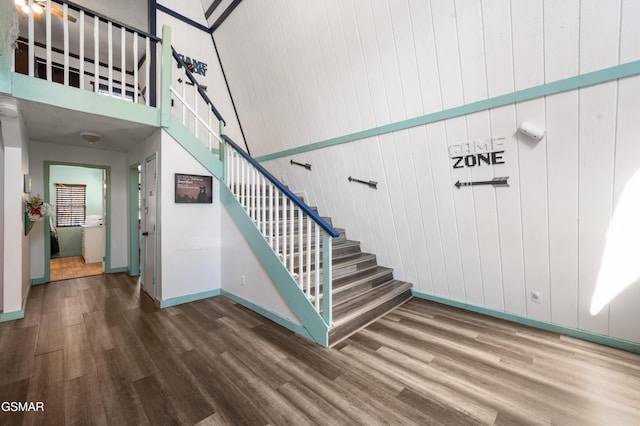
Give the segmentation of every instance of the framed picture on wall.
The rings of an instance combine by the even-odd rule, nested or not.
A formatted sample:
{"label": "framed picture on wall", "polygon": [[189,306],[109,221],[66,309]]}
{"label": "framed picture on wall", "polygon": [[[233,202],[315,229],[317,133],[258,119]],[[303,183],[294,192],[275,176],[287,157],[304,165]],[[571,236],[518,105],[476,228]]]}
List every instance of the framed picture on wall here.
{"label": "framed picture on wall", "polygon": [[200,204],[213,202],[212,193],[212,176],[195,175],[187,174],[183,174],[175,173],[175,203],[196,203]]}

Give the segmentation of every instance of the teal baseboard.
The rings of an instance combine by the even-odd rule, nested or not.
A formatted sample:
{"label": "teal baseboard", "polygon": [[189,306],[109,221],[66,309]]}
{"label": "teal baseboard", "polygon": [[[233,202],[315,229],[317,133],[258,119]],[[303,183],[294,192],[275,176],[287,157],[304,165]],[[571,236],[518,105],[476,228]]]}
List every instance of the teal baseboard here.
{"label": "teal baseboard", "polygon": [[124,273],[129,272],[129,271],[128,267],[121,267],[117,268],[112,268],[107,271],[107,273]]}
{"label": "teal baseboard", "polygon": [[20,319],[24,318],[25,314],[25,312],[23,308],[22,310],[11,312],[6,313],[2,312],[0,312],[0,323],[8,321],[11,321]]}
{"label": "teal baseboard", "polygon": [[315,341],[309,332],[301,325],[295,323],[261,307],[236,295],[225,290],[222,290],[221,295],[230,299],[241,305],[282,326],[306,338],[315,343]]}
{"label": "teal baseboard", "polygon": [[505,320],[553,332],[587,341],[635,353],[640,353],[640,344],[633,342],[594,333],[543,321],[536,320],[527,318],[501,311],[494,310],[443,298],[436,296],[414,291],[412,296],[419,298],[458,308]]}
{"label": "teal baseboard", "polygon": [[41,285],[47,283],[47,282],[44,277],[39,277],[41,278],[32,278],[30,282],[32,286],[37,285]]}
{"label": "teal baseboard", "polygon": [[178,305],[187,303],[220,295],[222,291],[219,289],[213,290],[184,296],[163,300],[159,301],[160,308],[165,308]]}

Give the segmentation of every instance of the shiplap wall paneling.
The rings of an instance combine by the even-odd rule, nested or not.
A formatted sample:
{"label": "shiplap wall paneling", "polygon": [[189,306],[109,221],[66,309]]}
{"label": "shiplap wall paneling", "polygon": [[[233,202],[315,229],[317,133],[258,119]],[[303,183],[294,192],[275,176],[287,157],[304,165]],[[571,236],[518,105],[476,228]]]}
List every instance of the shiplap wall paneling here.
{"label": "shiplap wall paneling", "polygon": [[[597,277],[603,254],[607,231],[613,209],[613,201],[616,105],[618,92],[617,81],[580,89],[579,100],[579,245],[579,328],[602,334],[609,334],[609,306],[605,307],[598,315],[592,316],[589,311]],[[620,1],[600,1],[581,3],[580,14],[580,32],[579,61],[581,73],[592,71],[615,65],[619,62],[620,15],[621,5]]]}
{"label": "shiplap wall paneling", "polygon": [[423,114],[422,103],[419,80],[415,45],[413,39],[413,34],[411,18],[411,13],[408,2],[392,3],[388,3],[391,15],[392,33],[394,37],[397,61],[392,61],[398,70],[398,76],[402,91],[403,110],[400,110],[406,118],[415,117]]}
{"label": "shiplap wall paneling", "polygon": [[619,64],[619,47],[621,12],[621,0],[593,0],[580,2],[580,37],[579,56],[580,70],[581,74],[613,66]]}
{"label": "shiplap wall paneling", "polygon": [[[502,285],[502,278],[498,223],[498,215],[496,199],[496,193],[500,191],[513,191],[513,188],[497,187],[490,185],[469,187],[473,194],[477,227],[478,251],[480,260],[483,295],[483,306],[493,309],[504,310],[504,299]],[[491,130],[489,112],[485,111],[465,117],[468,131],[468,141],[486,141],[479,144],[486,143],[487,139],[491,139]],[[502,171],[504,164],[499,164],[490,166],[479,160],[478,165],[470,168],[472,182],[489,181],[494,177],[503,176]],[[461,192],[468,188],[460,188]]]}
{"label": "shiplap wall paneling", "polygon": [[296,119],[301,121],[302,131],[298,134],[299,142],[305,142],[311,140],[318,140],[327,133],[321,130],[324,126],[325,121],[320,108],[312,101],[312,97],[317,98],[317,87],[315,81],[314,72],[310,64],[308,48],[306,46],[306,32],[300,21],[299,2],[292,3],[278,2],[271,5],[267,5],[267,9],[271,9],[277,23],[276,29],[281,32],[283,50],[285,54],[285,64],[297,64],[290,68],[289,83],[293,90],[293,94],[298,100],[298,107],[296,111]]}
{"label": "shiplap wall paneling", "polygon": [[[336,92],[339,90],[332,75],[336,72],[334,67],[329,71],[330,63],[330,59],[323,55],[324,51],[321,42],[322,38],[321,31],[329,31],[326,27],[319,24],[318,20],[323,19],[323,15],[316,15],[313,7],[322,6],[316,4],[317,2],[307,0],[296,3],[299,4],[302,24],[305,30],[306,44],[304,47],[308,53],[311,67],[314,71],[317,86],[316,101],[322,110],[324,124],[322,138],[327,138],[333,135],[341,134],[342,129],[347,129],[346,122],[346,112],[343,116],[339,117],[340,106],[344,110],[344,103],[341,98],[332,96],[332,91]],[[341,127],[340,123],[345,123]]]}
{"label": "shiplap wall paneling", "polygon": [[[452,185],[456,182],[469,182],[472,178],[471,168],[465,168],[451,169],[451,180],[448,186],[453,193],[455,209],[455,219],[457,227],[464,281],[463,286],[457,294],[451,289],[453,297],[458,300],[462,300],[475,305],[483,305],[482,274],[480,264],[473,189],[467,187],[457,188]],[[447,141],[447,147],[468,140],[466,128],[466,120],[464,116],[452,119],[446,120],[445,124]],[[441,157],[441,161],[448,157]]]}
{"label": "shiplap wall paneling", "polygon": [[[427,142],[430,155],[428,167],[433,171],[433,180],[440,231],[443,247],[447,278],[447,293],[449,298],[460,301],[464,301],[464,279],[462,267],[462,260],[453,191],[454,180],[451,171],[451,166],[448,161],[442,161],[448,158],[448,148],[446,130],[444,121],[427,125]],[[433,285],[438,288],[439,282]]]}
{"label": "shiplap wall paneling", "polygon": [[549,247],[549,268],[551,311],[551,321],[566,326],[577,328],[578,324],[578,169],[578,125],[579,121],[578,108],[579,97],[578,90],[546,97],[546,132],[548,187]]}
{"label": "shiplap wall paneling", "polygon": [[[618,84],[618,93],[615,158],[614,193],[613,205],[617,216],[622,214],[629,218],[633,218],[634,226],[628,225],[628,232],[625,236],[630,248],[620,247],[611,248],[616,252],[615,256],[622,261],[631,265],[636,277],[640,276],[640,266],[637,260],[628,258],[637,256],[639,235],[635,234],[638,230],[637,219],[640,215],[640,163],[640,144],[638,140],[640,132],[640,77],[637,76],[620,80]],[[637,279],[610,303],[610,334],[615,337],[632,341],[640,341],[640,310],[637,305],[640,300],[640,279]],[[633,211],[618,211],[622,208],[630,209]],[[621,204],[623,193],[626,199]],[[618,229],[614,232],[622,232]]]}
{"label": "shiplap wall paneling", "polygon": [[[517,137],[520,174],[520,193],[522,209],[523,237],[523,246],[528,317],[546,322],[550,320],[550,304],[548,236],[547,166],[546,139],[537,141],[518,132]],[[545,117],[544,98],[521,103],[516,106],[516,123],[530,122],[540,126],[545,126]],[[537,301],[533,300],[532,292],[540,293],[541,297]]]}
{"label": "shiplap wall paneling", "polygon": [[[372,234],[374,238],[374,252],[380,261],[379,263],[383,265],[382,260],[390,258],[389,250],[393,248],[387,244],[384,232],[375,227],[383,223],[381,212],[379,208],[377,200],[374,194],[375,190],[356,183],[350,183],[351,188],[355,186],[360,188],[364,202],[363,206],[368,210],[370,228],[364,230],[364,232]],[[357,162],[360,175],[364,179],[368,179],[375,180],[374,175],[374,167],[369,161],[369,157],[368,153],[369,149],[370,141],[366,139],[356,143]],[[357,235],[352,233],[349,239],[362,240],[366,240],[366,234],[361,234]],[[363,249],[369,252],[369,247],[365,245]],[[345,222],[344,226],[350,226],[351,220],[349,223]],[[394,266],[388,264],[385,266]]]}
{"label": "shiplap wall paneling", "polygon": [[456,0],[455,3],[457,23],[457,32],[459,43],[459,52],[464,103],[471,103],[487,97],[486,67],[484,49],[483,26],[482,7],[481,3],[476,0]]}
{"label": "shiplap wall paneling", "polygon": [[519,145],[515,134],[516,124],[515,109],[513,105],[503,107],[490,110],[491,133],[494,138],[505,138],[501,141],[504,145],[504,164],[494,167],[495,175],[508,177],[509,188],[497,188],[495,192],[500,250],[500,257],[502,269],[504,308],[506,312],[526,316],[526,293],[524,277],[524,258],[522,236],[522,212],[520,197]]}
{"label": "shiplap wall paneling", "polygon": [[396,207],[391,205],[389,191],[393,189],[386,180],[383,155],[381,148],[381,140],[384,138],[392,138],[391,133],[380,137],[372,138],[372,142],[367,145],[368,162],[371,168],[371,178],[365,177],[364,180],[371,180],[379,182],[377,190],[370,189],[371,196],[375,198],[380,217],[378,224],[389,224],[378,228],[374,228],[375,232],[379,232],[383,234],[387,248],[387,257],[379,256],[382,265],[388,265],[396,268],[400,277],[404,275],[400,270],[402,263],[400,252],[399,241],[395,227],[393,211]]}
{"label": "shiplap wall paneling", "polygon": [[482,0],[483,7],[484,39],[488,94],[491,97],[497,96],[513,92],[514,88],[513,53],[510,0]]}
{"label": "shiplap wall paneling", "polygon": [[580,90],[579,167],[579,328],[602,334],[608,334],[608,325],[609,307],[605,307],[598,315],[592,316],[589,311],[597,277],[604,249],[605,239],[612,212],[615,138],[615,113],[617,90],[617,84],[612,82]]}
{"label": "shiplap wall paneling", "polygon": [[434,172],[431,162],[432,156],[427,137],[426,126],[410,129],[414,157],[415,171],[417,183],[417,194],[419,198],[420,208],[427,246],[428,260],[431,273],[431,284],[425,285],[421,283],[417,291],[433,294],[443,297],[448,297],[448,278],[439,216],[440,212],[439,206],[436,196]]}
{"label": "shiplap wall paneling", "polygon": [[461,72],[459,55],[452,55],[451,52],[457,52],[458,48],[456,14],[455,5],[453,0],[430,2],[431,8],[438,68],[440,77],[440,86],[442,101],[442,106],[444,109],[453,107],[462,104],[463,97],[461,83]]}
{"label": "shiplap wall paneling", "polygon": [[[359,121],[352,124],[360,125],[364,128],[376,127],[371,98],[371,88],[369,82],[367,68],[365,65],[360,31],[357,19],[357,13],[352,2],[339,1],[338,4],[330,3],[332,7],[337,7],[336,12],[342,23],[347,64],[349,64],[350,72],[353,76],[353,87],[358,107]],[[376,38],[365,41],[377,51]],[[364,15],[365,19],[368,15]]]}
{"label": "shiplap wall paneling", "polygon": [[384,122],[389,118],[388,107],[385,101],[387,95],[382,73],[381,56],[379,51],[371,7],[371,2],[368,0],[354,0],[354,4],[356,11],[356,20],[355,24],[360,34],[359,42],[362,53],[363,63],[362,73],[358,78],[364,78],[368,81],[369,91],[369,96],[362,99],[369,102],[361,102],[361,111],[363,123],[367,123],[372,121],[377,125]]}
{"label": "shiplap wall paneling", "polygon": [[409,0],[410,14],[412,25],[415,48],[416,64],[418,68],[418,72],[419,84],[423,109],[423,114],[425,114],[442,109],[442,102],[438,64],[436,53],[435,38],[432,21],[430,4],[421,0]]}
{"label": "shiplap wall paneling", "polygon": [[[634,185],[630,182],[635,176],[635,182],[638,182],[638,173],[640,173],[640,145],[638,138],[640,131],[640,77],[636,76],[620,80],[618,84],[618,112],[616,134],[616,149],[615,158],[616,170],[614,178],[614,206],[617,207],[621,199],[622,191],[629,185]],[[612,336],[632,341],[640,341],[640,328],[636,325],[640,323],[640,310],[637,302],[640,298],[640,282],[637,281],[631,285],[618,297],[613,300],[610,305],[610,332]],[[640,2],[627,0],[622,2],[622,12],[620,50],[620,63],[626,63],[640,58],[640,27],[637,23],[640,16]],[[635,187],[627,189],[633,198],[637,199],[640,188]],[[636,217],[640,216],[640,210],[630,213]],[[628,235],[632,239],[637,239],[638,235]]]}
{"label": "shiplap wall paneling", "polygon": [[545,80],[544,67],[544,36],[543,1],[511,1],[511,29],[513,40],[512,50],[513,54],[514,75],[515,89],[518,90],[543,84]]}
{"label": "shiplap wall paneling", "polygon": [[407,280],[413,283],[417,288],[426,287],[431,287],[431,269],[429,263],[429,256],[427,243],[424,230],[423,221],[424,214],[421,208],[416,177],[416,170],[424,165],[427,160],[426,157],[417,158],[412,149],[413,144],[411,138],[412,133],[408,130],[396,132],[396,143],[395,148],[398,161],[398,170],[400,185],[404,201],[407,224],[415,269],[415,276],[411,275],[412,270],[405,274]]}
{"label": "shiplap wall paneling", "polygon": [[332,47],[331,40],[332,32],[329,26],[329,22],[331,18],[326,15],[324,2],[310,0],[304,1],[316,21],[309,20],[309,31],[316,31],[318,40],[318,46],[315,50],[311,45],[309,51],[316,59],[315,63],[319,66],[318,71],[319,75],[326,75],[327,79],[327,87],[321,93],[323,104],[333,112],[332,118],[332,122],[328,123],[330,136],[340,135],[350,133],[352,128],[347,111],[347,106],[343,93],[344,86],[342,73]]}
{"label": "shiplap wall paneling", "polygon": [[[418,226],[418,222],[410,222],[408,212],[409,200],[416,196],[415,192],[411,192],[411,187],[404,186],[400,173],[400,169],[412,169],[412,159],[408,154],[407,150],[396,151],[396,145],[409,145],[408,134],[406,130],[380,137],[380,148],[385,154],[382,158],[387,189],[381,193],[388,193],[390,214],[394,226],[388,226],[397,237],[398,243],[398,252],[401,263],[402,271],[398,271],[398,278],[412,283],[417,281],[416,257],[413,235],[419,235],[421,230]],[[419,242],[424,246],[423,239]],[[417,261],[422,262],[423,258]]]}

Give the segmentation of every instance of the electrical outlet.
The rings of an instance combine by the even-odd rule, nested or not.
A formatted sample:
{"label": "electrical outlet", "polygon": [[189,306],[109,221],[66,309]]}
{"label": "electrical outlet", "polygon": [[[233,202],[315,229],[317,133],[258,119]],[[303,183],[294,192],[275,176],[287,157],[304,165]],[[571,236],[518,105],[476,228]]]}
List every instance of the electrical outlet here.
{"label": "electrical outlet", "polygon": [[535,303],[542,303],[542,293],[538,291],[531,291],[531,301]]}
{"label": "electrical outlet", "polygon": [[245,280],[245,276],[243,275],[241,275],[241,286],[245,286],[246,282]]}

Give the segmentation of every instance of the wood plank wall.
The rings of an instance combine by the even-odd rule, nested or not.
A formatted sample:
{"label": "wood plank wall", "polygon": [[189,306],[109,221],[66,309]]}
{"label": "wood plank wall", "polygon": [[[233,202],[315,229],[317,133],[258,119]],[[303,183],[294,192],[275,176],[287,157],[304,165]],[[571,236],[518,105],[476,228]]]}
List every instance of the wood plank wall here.
{"label": "wood plank wall", "polygon": [[[306,190],[309,199],[368,250],[377,253],[381,264],[394,267],[398,278],[414,282],[415,291],[640,343],[639,284],[634,285],[594,317],[589,312],[611,218],[624,187],[640,168],[640,119],[640,77],[636,76],[484,111],[392,133],[270,161],[264,164],[296,190]],[[243,2],[215,36],[252,154],[258,156],[301,146],[540,85],[640,59],[640,4],[631,0],[555,1],[478,0],[398,1],[291,0],[274,2]],[[504,137],[504,165],[454,169],[448,150],[451,145],[471,140]],[[455,189],[455,181],[485,180],[497,176],[509,176],[509,188],[480,187]],[[540,143],[515,132],[523,120],[547,130]],[[378,191],[347,182],[348,175],[379,182]],[[312,172],[288,164],[291,158],[314,165]],[[531,301],[531,291],[541,292],[541,304]]]}

